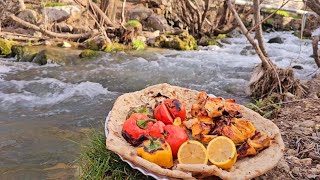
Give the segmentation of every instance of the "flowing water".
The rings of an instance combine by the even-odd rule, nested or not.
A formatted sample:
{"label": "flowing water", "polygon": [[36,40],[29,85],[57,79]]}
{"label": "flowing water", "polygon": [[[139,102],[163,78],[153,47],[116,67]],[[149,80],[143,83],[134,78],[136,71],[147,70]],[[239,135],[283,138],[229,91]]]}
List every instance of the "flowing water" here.
{"label": "flowing water", "polygon": [[[102,122],[118,96],[124,93],[139,90],[151,85],[159,83],[166,83],[199,90],[205,90],[218,96],[235,99],[242,103],[250,101],[245,92],[251,71],[259,62],[257,55],[239,55],[243,48],[249,45],[244,36],[227,39],[232,44],[224,43],[222,48],[213,46],[185,52],[169,50],[150,49],[146,51],[111,54],[106,54],[92,61],[83,61],[79,59],[74,59],[74,63],[63,65],[52,64],[43,66],[39,66],[32,63],[14,62],[14,59],[0,59],[0,179],[55,179],[61,177],[68,179],[74,176],[75,171],[71,170],[80,150],[79,142],[85,141],[88,131],[91,127],[102,128]],[[267,44],[267,49],[272,59],[281,67],[286,67],[300,64],[304,69],[294,71],[299,79],[309,79],[308,74],[316,69],[313,59],[309,57],[312,53],[310,40],[300,40],[287,32],[276,32],[265,35],[266,40],[279,35],[285,39],[283,44]],[[76,50],[63,50],[76,54],[80,52]]]}

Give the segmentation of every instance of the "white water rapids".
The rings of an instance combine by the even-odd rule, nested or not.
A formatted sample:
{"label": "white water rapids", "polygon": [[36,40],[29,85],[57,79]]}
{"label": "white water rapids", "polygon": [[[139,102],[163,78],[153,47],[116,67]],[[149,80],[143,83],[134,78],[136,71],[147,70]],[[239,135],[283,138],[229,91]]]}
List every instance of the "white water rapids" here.
{"label": "white water rapids", "polygon": [[[165,82],[171,84],[199,90],[205,90],[212,94],[235,99],[242,103],[250,101],[245,92],[251,71],[260,61],[256,55],[240,55],[241,50],[249,44],[243,36],[226,39],[232,44],[224,43],[222,48],[215,46],[208,47],[195,51],[180,51],[151,49],[146,51],[111,54],[106,54],[102,57],[91,61],[87,61],[74,65],[67,65],[63,66],[54,64],[41,66],[32,63],[16,62],[12,59],[0,59],[0,175],[4,177],[42,179],[55,176],[47,168],[59,163],[73,163],[79,152],[80,146],[72,141],[79,142],[86,139],[87,129],[93,127],[102,127],[102,121],[112,107],[114,100],[123,93],[139,90],[151,85]],[[316,65],[311,57],[312,49],[310,40],[300,40],[289,32],[273,32],[265,35],[265,40],[278,36],[284,39],[284,44],[266,44],[271,59],[279,66],[284,68],[296,65],[301,65],[303,69],[295,71],[296,76],[301,79],[309,79],[308,74],[316,70]]]}

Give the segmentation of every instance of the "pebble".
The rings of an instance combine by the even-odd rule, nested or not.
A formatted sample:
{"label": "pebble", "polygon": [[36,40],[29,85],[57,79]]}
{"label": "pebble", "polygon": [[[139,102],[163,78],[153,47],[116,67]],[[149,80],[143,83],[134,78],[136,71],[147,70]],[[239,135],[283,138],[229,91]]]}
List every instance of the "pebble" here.
{"label": "pebble", "polygon": [[299,167],[295,167],[291,170],[292,172],[293,173],[300,176],[300,173],[301,171]]}
{"label": "pebble", "polygon": [[279,163],[278,164],[278,168],[284,170],[285,172],[289,172],[290,170],[290,168],[288,164],[285,160],[286,159],[281,159]]}
{"label": "pebble", "polygon": [[300,160],[300,159],[294,156],[288,156],[287,159],[296,165],[301,165]]}

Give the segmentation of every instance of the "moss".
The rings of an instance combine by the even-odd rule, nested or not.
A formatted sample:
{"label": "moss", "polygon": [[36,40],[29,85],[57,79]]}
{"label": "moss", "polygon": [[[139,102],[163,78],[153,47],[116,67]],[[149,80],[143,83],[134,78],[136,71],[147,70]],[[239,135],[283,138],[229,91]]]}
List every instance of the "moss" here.
{"label": "moss", "polygon": [[14,42],[10,41],[0,38],[0,55],[5,56],[7,56],[11,54],[12,52],[11,50],[13,43]]}
{"label": "moss", "polygon": [[88,58],[95,57],[97,54],[97,52],[89,49],[86,49],[82,51],[79,56],[81,58]]}
{"label": "moss", "polygon": [[69,4],[57,2],[47,2],[47,4],[46,2],[44,6],[47,7],[52,7],[61,6],[65,6]]}
{"label": "moss", "polygon": [[136,39],[132,41],[132,48],[135,50],[141,50],[145,49],[145,44],[142,40]]}
{"label": "moss", "polygon": [[116,43],[107,44],[105,47],[105,52],[116,52],[123,51],[127,49],[127,46],[126,46],[122,44],[118,43],[114,42]]}
{"label": "moss", "polygon": [[155,46],[158,47],[165,48],[169,48],[179,50],[193,50],[197,49],[197,43],[194,37],[190,35],[181,35],[177,36],[171,35],[167,35],[168,37],[163,36],[159,36],[156,40]]}
{"label": "moss", "polygon": [[222,39],[226,38],[226,34],[220,34],[215,38],[218,39]]}
{"label": "moss", "polygon": [[95,42],[95,41],[91,39],[92,40],[88,40],[86,44],[86,48],[91,50],[98,51],[102,48]]}
{"label": "moss", "polygon": [[126,23],[126,27],[130,26],[135,27],[142,26],[142,24],[137,20],[130,20]]}

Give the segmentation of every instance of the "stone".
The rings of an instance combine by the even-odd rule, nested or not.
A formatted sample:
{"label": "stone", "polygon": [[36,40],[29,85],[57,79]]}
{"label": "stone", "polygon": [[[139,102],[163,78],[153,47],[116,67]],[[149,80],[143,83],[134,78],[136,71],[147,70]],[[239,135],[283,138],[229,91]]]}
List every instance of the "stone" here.
{"label": "stone", "polygon": [[141,34],[142,32],[142,24],[137,20],[130,20],[126,23],[125,27],[126,26],[127,31],[131,31],[135,32],[133,33],[134,35],[132,36],[136,36]]}
{"label": "stone", "polygon": [[8,40],[0,38],[0,55],[7,56],[9,56],[12,52],[11,50],[12,46],[12,42]]}
{"label": "stone", "polygon": [[208,46],[213,45],[217,46],[222,47],[222,43],[221,45],[216,39],[208,37],[208,36],[205,35],[201,37],[198,43],[199,45],[204,46]]}
{"label": "stone", "polygon": [[91,58],[96,56],[97,54],[97,52],[89,49],[86,49],[82,51],[79,55],[80,58]]}
{"label": "stone", "polygon": [[96,36],[96,37],[86,40],[84,43],[86,49],[89,49],[97,51],[102,49],[105,44],[107,43],[104,37],[102,36]]}
{"label": "stone", "polygon": [[58,32],[72,32],[74,28],[72,28],[74,27],[64,22],[61,22],[59,23],[54,24],[54,29]]}
{"label": "stone", "polygon": [[278,36],[273,38],[272,38],[267,42],[270,43],[274,43],[283,44],[284,42],[282,38]]}
{"label": "stone", "polygon": [[150,16],[149,16],[146,21],[146,24],[144,24],[144,28],[148,29],[147,30],[155,31],[156,30],[160,30],[158,31],[162,32],[166,31],[170,29],[170,27],[167,22],[165,18],[163,16],[159,15],[154,15],[154,14]]}
{"label": "stone", "polygon": [[292,172],[293,173],[300,176],[300,173],[301,171],[299,167],[295,167],[291,170]]}
{"label": "stone", "polygon": [[151,8],[157,8],[161,6],[162,5],[166,6],[167,4],[168,6],[168,0],[149,0],[148,3],[148,7]]}
{"label": "stone", "polygon": [[47,50],[43,50],[41,51],[36,55],[32,61],[32,62],[36,63],[40,65],[44,65],[48,63],[48,59]]}
{"label": "stone", "polygon": [[1,26],[4,26],[12,22],[12,21],[9,17],[10,14],[14,14],[18,12],[24,8],[24,3],[22,1],[18,0],[0,0],[0,18]]}
{"label": "stone", "polygon": [[162,35],[156,38],[156,42],[154,43],[155,47],[168,48],[179,50],[193,50],[197,49],[197,43],[193,36],[186,34],[182,34],[178,35],[166,35],[168,36]]}
{"label": "stone", "polygon": [[287,159],[288,160],[296,165],[300,166],[301,164],[300,159],[294,156],[288,156]]}
{"label": "stone", "polygon": [[142,31],[142,34],[145,38],[146,36],[147,41],[149,39],[153,39],[159,36],[160,35],[160,31],[158,30],[157,30],[153,32],[147,31]]}
{"label": "stone", "polygon": [[291,156],[295,156],[297,154],[296,150],[292,149],[288,149],[286,152],[287,154]]}
{"label": "stone", "polygon": [[302,127],[310,128],[315,126],[315,122],[312,120],[306,120],[300,123],[301,128]]}
{"label": "stone", "polygon": [[39,16],[37,12],[33,10],[29,9],[26,9],[22,11],[18,14],[18,17],[25,21],[30,22],[28,23],[36,24],[38,21],[38,16]]}
{"label": "stone", "polygon": [[80,7],[75,5],[70,5],[66,6],[61,6],[49,7],[45,7],[42,11],[44,17],[45,15],[45,18],[49,23],[54,22],[59,22],[64,21],[70,18],[75,19],[79,19],[82,11]]}
{"label": "stone", "polygon": [[64,41],[63,43],[62,41],[61,47],[64,48],[69,48],[73,46],[69,43]]}
{"label": "stone", "polygon": [[240,54],[246,56],[253,55],[257,54],[256,53],[252,46],[248,46],[244,47],[241,51]]}
{"label": "stone", "polygon": [[138,6],[140,7],[134,8],[128,11],[128,14],[129,20],[133,20],[144,21],[153,14],[153,13],[152,9],[147,8],[142,6]]}
{"label": "stone", "polygon": [[285,159],[282,158],[279,162],[277,166],[278,168],[284,170],[282,171],[289,172],[290,170],[290,168],[288,164],[285,160]]}
{"label": "stone", "polygon": [[295,65],[291,67],[294,69],[298,69],[299,70],[304,69],[302,65]]}

